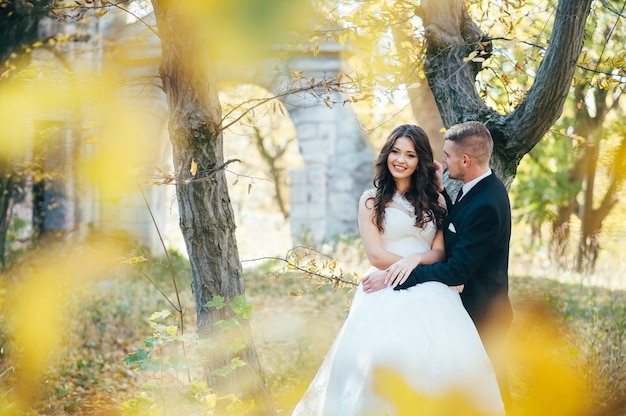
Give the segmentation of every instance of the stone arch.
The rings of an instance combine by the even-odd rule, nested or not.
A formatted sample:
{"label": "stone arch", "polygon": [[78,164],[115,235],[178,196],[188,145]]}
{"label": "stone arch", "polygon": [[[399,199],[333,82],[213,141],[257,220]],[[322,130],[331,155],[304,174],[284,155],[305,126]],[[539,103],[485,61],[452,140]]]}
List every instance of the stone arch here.
{"label": "stone arch", "polygon": [[[339,235],[358,235],[357,219],[358,200],[362,192],[371,185],[373,174],[373,149],[368,138],[362,131],[356,114],[344,93],[323,91],[286,94],[293,85],[292,72],[301,72],[303,79],[333,79],[346,69],[342,57],[343,47],[338,43],[321,44],[318,54],[295,54],[283,62],[276,59],[268,59],[259,63],[255,69],[241,72],[224,64],[219,72],[220,80],[254,83],[279,96],[294,124],[298,138],[299,150],[305,165],[290,172],[291,186],[291,209],[290,218],[293,243],[297,244],[307,241],[318,243],[328,242]],[[329,102],[340,104],[328,106],[321,97],[330,96]]]}
{"label": "stone arch", "polygon": [[[342,57],[343,47],[337,43],[329,43],[320,46],[318,55],[299,53],[283,61],[275,57],[270,57],[244,69],[225,64],[218,68],[219,80],[256,84],[279,96],[295,126],[304,166],[291,172],[291,206],[290,219],[293,243],[311,242],[317,244],[327,242],[339,235],[357,235],[357,217],[358,199],[362,192],[371,185],[373,174],[373,149],[368,139],[361,129],[356,115],[346,96],[339,92],[331,92],[331,102],[341,103],[328,107],[322,99],[310,93],[284,95],[292,82],[291,71],[302,71],[303,76],[308,79],[336,78],[346,68]],[[125,76],[130,77],[157,75],[160,56],[160,44],[158,38],[140,23],[125,25],[120,31],[119,22],[112,22],[106,36],[115,38],[115,43],[124,45],[127,51],[118,57],[118,62],[124,69]],[[167,112],[162,91],[140,92],[143,100],[155,100],[145,106],[153,115],[167,121]],[[166,131],[159,138],[168,142],[158,144],[158,162],[163,159],[163,147],[169,144]],[[146,235],[153,224],[146,222],[136,226],[142,229],[134,231],[134,235]],[[162,191],[154,190],[149,197],[152,201],[163,201]],[[162,217],[157,210],[168,209],[162,202],[157,208],[156,217]],[[146,212],[142,200],[136,208]],[[134,89],[129,89],[125,95],[130,99]],[[153,240],[145,243],[152,248],[156,245]]]}

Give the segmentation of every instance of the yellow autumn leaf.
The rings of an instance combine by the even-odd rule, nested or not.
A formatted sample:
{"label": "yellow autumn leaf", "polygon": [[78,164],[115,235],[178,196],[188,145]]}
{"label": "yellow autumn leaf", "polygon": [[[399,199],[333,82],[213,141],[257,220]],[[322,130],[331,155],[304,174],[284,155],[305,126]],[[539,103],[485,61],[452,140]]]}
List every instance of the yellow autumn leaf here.
{"label": "yellow autumn leaf", "polygon": [[191,163],[190,172],[193,177],[195,177],[197,172],[197,167],[198,169],[197,163],[192,159]]}
{"label": "yellow autumn leaf", "polygon": [[154,312],[149,318],[150,321],[160,321],[168,317],[171,313],[169,310],[162,310],[158,312]]}

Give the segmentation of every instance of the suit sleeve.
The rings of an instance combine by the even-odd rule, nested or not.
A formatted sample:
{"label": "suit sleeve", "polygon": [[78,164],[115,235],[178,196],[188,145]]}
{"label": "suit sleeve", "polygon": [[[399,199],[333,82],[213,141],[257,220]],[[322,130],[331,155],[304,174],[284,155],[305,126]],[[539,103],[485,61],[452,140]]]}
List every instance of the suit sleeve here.
{"label": "suit sleeve", "polygon": [[438,281],[450,286],[464,285],[489,254],[491,248],[496,240],[502,225],[502,221],[497,211],[493,206],[481,205],[472,210],[463,220],[464,227],[458,231],[458,239],[451,253],[447,253],[447,261],[426,265],[420,265],[415,268],[405,282],[395,288],[395,290],[408,288],[417,284],[429,281]]}
{"label": "suit sleeve", "polygon": [[444,187],[444,189],[441,193],[443,196],[445,200],[447,209],[449,210],[452,206],[452,201],[446,189]]}

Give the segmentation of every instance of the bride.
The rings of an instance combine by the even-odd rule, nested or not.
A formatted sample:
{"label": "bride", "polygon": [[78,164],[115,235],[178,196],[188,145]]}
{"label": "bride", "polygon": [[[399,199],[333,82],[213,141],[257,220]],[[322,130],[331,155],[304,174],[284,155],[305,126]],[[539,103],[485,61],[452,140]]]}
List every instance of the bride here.
{"label": "bride", "polygon": [[[459,292],[463,288],[452,288],[437,282],[427,282],[399,292],[390,287],[373,293],[365,293],[361,285],[357,287],[348,316],[314,379],[293,412],[293,416],[308,416],[393,415],[399,413],[393,402],[379,391],[378,370],[386,370],[398,376],[408,388],[425,400],[460,396],[469,408],[465,414],[502,415],[504,410],[493,370],[474,325],[461,303]],[[412,125],[402,125],[392,131],[375,162],[374,189],[364,192],[359,202],[359,230],[371,267],[366,274],[375,269],[389,270],[389,279],[395,279],[400,270],[411,270],[418,264],[432,263],[445,260],[442,227],[446,211],[444,197],[437,192],[436,168],[428,138],[422,128]]]}

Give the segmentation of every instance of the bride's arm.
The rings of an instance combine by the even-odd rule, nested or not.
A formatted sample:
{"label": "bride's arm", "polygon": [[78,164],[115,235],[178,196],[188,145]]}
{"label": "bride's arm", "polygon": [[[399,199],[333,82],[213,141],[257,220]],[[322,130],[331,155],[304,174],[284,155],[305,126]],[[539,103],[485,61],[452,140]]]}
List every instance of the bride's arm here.
{"label": "bride's arm", "polygon": [[414,253],[396,261],[387,269],[387,273],[385,277],[385,284],[388,286],[395,286],[404,282],[414,268],[421,264],[430,264],[445,260],[445,250],[442,230],[438,230],[431,247],[431,250],[420,253]]}
{"label": "bride's arm", "polygon": [[358,225],[361,238],[366,254],[371,265],[381,270],[385,269],[397,261],[403,258],[384,249],[381,234],[374,222],[374,217],[373,200],[368,200],[371,194],[367,191],[362,194],[359,202],[358,217]]}
{"label": "bride's arm", "polygon": [[[430,264],[445,260],[445,250],[442,230],[438,230],[431,247],[431,250],[423,253],[415,253],[405,257],[397,261],[388,268],[384,281],[385,285],[390,286],[395,286],[404,282],[408,277],[413,269],[420,264]],[[440,194],[437,202],[447,211],[447,204],[444,196]]]}

